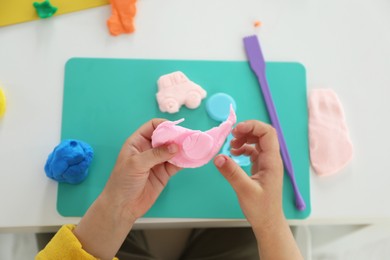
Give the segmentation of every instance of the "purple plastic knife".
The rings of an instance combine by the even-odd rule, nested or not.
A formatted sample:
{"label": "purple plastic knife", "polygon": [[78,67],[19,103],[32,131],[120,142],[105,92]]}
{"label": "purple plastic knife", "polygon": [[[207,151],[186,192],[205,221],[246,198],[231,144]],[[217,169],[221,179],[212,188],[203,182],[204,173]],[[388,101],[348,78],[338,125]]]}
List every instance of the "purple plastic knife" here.
{"label": "purple plastic knife", "polygon": [[275,107],[268,85],[265,73],[266,64],[261,50],[259,41],[256,35],[246,37],[243,39],[246,52],[251,68],[257,77],[265,102],[270,118],[272,125],[276,129],[278,137],[283,161],[293,187],[295,199],[295,204],[297,209],[301,211],[305,209],[306,207],[305,203],[297,185],[295,178],[293,167],[288,151],[287,147],[277,114]]}

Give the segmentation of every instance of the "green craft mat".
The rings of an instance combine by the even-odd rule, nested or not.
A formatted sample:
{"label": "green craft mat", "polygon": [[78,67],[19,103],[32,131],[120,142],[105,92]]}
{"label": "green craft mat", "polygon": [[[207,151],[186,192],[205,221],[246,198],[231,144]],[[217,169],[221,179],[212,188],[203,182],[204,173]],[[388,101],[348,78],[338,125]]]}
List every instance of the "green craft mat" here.
{"label": "green craft mat", "polygon": [[[95,154],[87,179],[79,185],[59,183],[57,206],[59,213],[64,216],[82,216],[104,187],[116,160],[119,151],[126,138],[148,120],[159,117],[175,120],[184,117],[185,121],[180,125],[193,129],[207,130],[220,124],[208,117],[205,107],[206,98],[198,109],[192,110],[182,107],[179,113],[170,115],[159,111],[155,96],[157,89],[156,80],[162,75],[180,70],[207,91],[209,97],[218,92],[223,92],[232,96],[237,104],[237,121],[255,119],[270,122],[256,78],[246,61],[210,61],[164,60],[110,59],[87,58],[74,58],[66,62],[61,139],[75,138],[85,141],[94,148]],[[288,177],[285,173],[283,187],[283,207],[287,219],[301,219],[307,217],[310,213],[309,161],[308,138],[308,119],[306,93],[306,77],[304,68],[300,63],[268,62],[267,67],[267,77],[285,136],[294,167],[298,185],[307,204],[307,209],[301,212],[295,209],[293,191]],[[212,163],[196,169],[184,169],[172,178],[154,205],[144,217],[175,218],[244,218],[234,191]],[[250,167],[245,167],[246,173]]]}

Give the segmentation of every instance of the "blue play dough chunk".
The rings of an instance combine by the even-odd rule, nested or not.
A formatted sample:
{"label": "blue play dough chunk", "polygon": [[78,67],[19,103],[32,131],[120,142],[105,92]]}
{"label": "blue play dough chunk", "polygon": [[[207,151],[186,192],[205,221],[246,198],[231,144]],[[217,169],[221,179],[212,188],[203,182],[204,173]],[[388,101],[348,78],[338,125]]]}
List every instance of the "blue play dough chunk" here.
{"label": "blue play dough chunk", "polygon": [[230,96],[224,93],[217,93],[212,96],[207,100],[206,105],[206,109],[209,116],[213,119],[220,122],[224,121],[228,118],[230,111],[230,105],[231,103],[235,112],[236,110],[236,103],[234,99]]}
{"label": "blue play dough chunk", "polygon": [[72,184],[77,184],[83,181],[87,177],[88,173],[88,169],[92,161],[94,152],[92,147],[88,144],[82,141],[69,139],[61,142],[58,146],[54,148],[53,152],[49,155],[47,161],[45,165],[45,170],[47,177],[48,177],[59,182],[64,182]]}
{"label": "blue play dough chunk", "polygon": [[224,154],[232,158],[238,165],[243,166],[248,166],[251,164],[250,159],[250,157],[243,155],[237,156],[233,156],[230,152],[230,143],[233,138],[233,135],[231,134],[230,133],[222,149],[222,154]]}

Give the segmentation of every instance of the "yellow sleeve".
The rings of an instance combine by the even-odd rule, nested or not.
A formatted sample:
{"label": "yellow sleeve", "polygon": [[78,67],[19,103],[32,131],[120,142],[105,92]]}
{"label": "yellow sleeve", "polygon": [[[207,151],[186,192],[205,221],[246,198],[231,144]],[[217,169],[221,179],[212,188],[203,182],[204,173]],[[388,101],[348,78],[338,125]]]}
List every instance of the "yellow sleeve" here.
{"label": "yellow sleeve", "polygon": [[[63,225],[60,229],[52,239],[46,246],[45,248],[36,255],[35,260],[64,259],[96,260],[96,258],[84,250],[83,251],[82,246],[75,235],[72,232],[76,225]],[[118,260],[116,257],[114,260]]]}

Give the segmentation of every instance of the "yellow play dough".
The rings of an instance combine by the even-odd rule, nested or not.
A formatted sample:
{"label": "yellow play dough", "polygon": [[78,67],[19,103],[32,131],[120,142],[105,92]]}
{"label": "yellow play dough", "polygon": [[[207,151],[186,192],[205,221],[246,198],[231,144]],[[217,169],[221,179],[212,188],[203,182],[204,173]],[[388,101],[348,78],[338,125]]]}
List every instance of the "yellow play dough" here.
{"label": "yellow play dough", "polygon": [[5,114],[6,108],[6,98],[4,93],[2,89],[0,87],[0,117],[1,117]]}
{"label": "yellow play dough", "polygon": [[[37,0],[33,1],[29,0],[0,0],[0,27],[17,23],[25,22],[35,20],[39,18],[33,6],[33,2],[43,2],[43,0]],[[76,0],[50,0],[50,3],[54,6],[58,8],[58,10],[55,15],[55,16],[66,13],[72,12],[104,5],[109,4],[109,0],[84,0],[80,1]]]}

